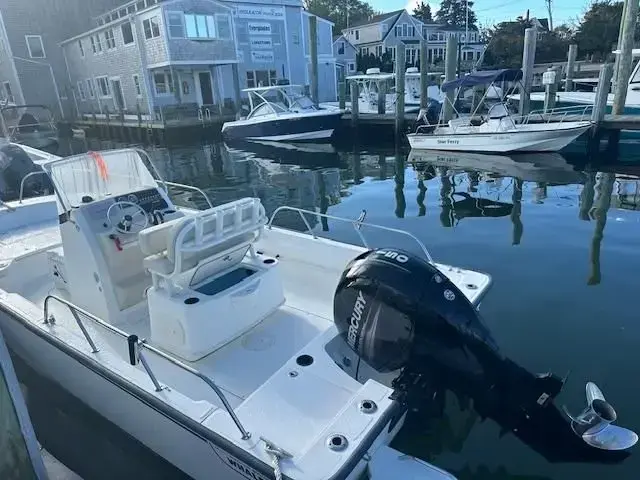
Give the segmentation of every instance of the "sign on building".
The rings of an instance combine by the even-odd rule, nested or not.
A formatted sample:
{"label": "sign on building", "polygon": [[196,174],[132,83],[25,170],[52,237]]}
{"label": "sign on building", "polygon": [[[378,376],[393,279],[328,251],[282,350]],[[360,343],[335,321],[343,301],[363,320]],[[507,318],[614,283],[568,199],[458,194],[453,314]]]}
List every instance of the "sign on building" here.
{"label": "sign on building", "polygon": [[274,51],[252,51],[251,54],[252,61],[255,63],[274,63]]}
{"label": "sign on building", "polygon": [[272,39],[269,37],[256,37],[250,39],[250,45],[252,50],[255,49],[271,49],[272,47]]}
{"label": "sign on building", "polygon": [[271,35],[272,31],[271,23],[257,22],[248,22],[248,31],[249,35]]}
{"label": "sign on building", "polygon": [[235,16],[239,18],[256,19],[279,20],[283,20],[285,15],[284,7],[249,5],[238,5],[235,10]]}

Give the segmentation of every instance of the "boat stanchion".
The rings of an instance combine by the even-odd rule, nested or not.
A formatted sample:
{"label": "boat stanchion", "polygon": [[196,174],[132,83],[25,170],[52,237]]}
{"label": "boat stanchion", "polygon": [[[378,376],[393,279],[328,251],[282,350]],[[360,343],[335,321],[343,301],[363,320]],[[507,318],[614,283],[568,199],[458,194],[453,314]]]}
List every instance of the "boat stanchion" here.
{"label": "boat stanchion", "polygon": [[139,339],[138,336],[132,334],[127,338],[129,350],[129,361],[132,366],[136,366],[140,362],[154,385],[156,392],[162,391],[165,387],[161,386],[151,369],[145,357],[142,353],[140,348],[145,343]]}

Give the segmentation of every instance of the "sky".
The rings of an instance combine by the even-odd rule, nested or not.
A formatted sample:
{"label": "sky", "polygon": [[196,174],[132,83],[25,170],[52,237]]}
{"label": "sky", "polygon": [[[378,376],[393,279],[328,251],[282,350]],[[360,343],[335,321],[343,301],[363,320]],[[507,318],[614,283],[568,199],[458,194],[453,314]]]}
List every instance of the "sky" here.
{"label": "sky", "polygon": [[[492,25],[501,21],[514,19],[520,15],[524,16],[528,7],[531,15],[540,18],[547,18],[548,14],[545,0],[475,0],[474,9],[481,25]],[[553,24],[558,25],[565,23],[570,23],[581,17],[583,13],[591,2],[591,0],[552,0]],[[410,9],[421,0],[368,0],[375,10],[386,12],[400,9],[404,7]],[[425,3],[430,3],[435,13],[441,0],[425,0]]]}

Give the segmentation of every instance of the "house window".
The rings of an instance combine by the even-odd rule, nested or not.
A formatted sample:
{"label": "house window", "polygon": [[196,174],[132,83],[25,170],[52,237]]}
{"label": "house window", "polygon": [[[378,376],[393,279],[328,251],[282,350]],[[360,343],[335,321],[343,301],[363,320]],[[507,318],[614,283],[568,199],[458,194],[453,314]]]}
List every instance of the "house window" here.
{"label": "house window", "polygon": [[82,81],[78,81],[77,84],[78,93],[81,101],[85,101],[86,99],[85,91],[84,88],[84,84]]}
{"label": "house window", "polygon": [[185,17],[186,30],[187,38],[198,39],[216,38],[216,32],[214,16],[210,15],[206,15],[186,14]]}
{"label": "house window", "polygon": [[95,42],[94,37],[90,37],[90,41],[93,53],[95,54],[97,53],[96,46]]}
{"label": "house window", "polygon": [[85,55],[85,54],[82,42],[83,41],[79,40],[78,43],[79,50],[82,57],[86,56]]}
{"label": "house window", "polygon": [[356,67],[356,64],[353,62],[349,62],[348,67],[350,72],[354,72]]}
{"label": "house window", "polygon": [[402,26],[402,35],[403,37],[407,37],[408,35],[408,26],[405,22]]}
{"label": "house window", "polygon": [[114,36],[113,29],[110,29],[105,32],[106,48],[107,50],[115,48],[116,45]]}
{"label": "house window", "polygon": [[359,30],[355,30],[355,39],[358,40],[359,40]]}
{"label": "house window", "polygon": [[157,95],[168,95],[174,93],[173,79],[170,73],[160,72],[153,75],[155,90]]}
{"label": "house window", "polygon": [[217,34],[219,39],[224,39],[226,40],[231,39],[231,20],[229,15],[225,14],[216,14],[215,18],[216,20],[216,24]]}
{"label": "house window", "polygon": [[402,34],[402,27],[398,25],[394,27],[394,36],[397,37],[401,36]]}
{"label": "house window", "polygon": [[126,45],[133,43],[134,43],[134,39],[132,29],[131,23],[127,22],[121,26],[121,30],[123,39],[123,43]]}
{"label": "house window", "polygon": [[143,27],[145,39],[155,38],[160,36],[159,17],[155,16],[150,18],[143,21]]}
{"label": "house window", "polygon": [[246,72],[247,88],[255,88],[255,76],[253,71],[248,71]]}
{"label": "house window", "polygon": [[92,79],[87,79],[86,81],[87,87],[87,91],[90,98],[94,98],[95,96],[95,91],[94,84]]}
{"label": "house window", "polygon": [[184,38],[184,20],[182,12],[167,12],[167,20],[170,38]]}
{"label": "house window", "polygon": [[338,43],[338,55],[344,55],[345,53],[345,46],[343,41],[342,41]]}
{"label": "house window", "polygon": [[99,34],[91,37],[90,38],[93,54],[98,54],[102,52],[102,47],[101,38]]}
{"label": "house window", "polygon": [[411,26],[413,27],[410,27],[410,35],[411,37],[415,37],[415,26]]}
{"label": "house window", "polygon": [[383,48],[382,45],[378,45],[377,47],[376,45],[376,56],[381,57],[383,52]]}
{"label": "house window", "polygon": [[251,88],[276,85],[278,80],[276,70],[258,70],[254,71],[246,71],[247,84],[247,88]]}
{"label": "house window", "polygon": [[6,81],[4,82],[3,83],[4,91],[6,98],[9,102],[15,102],[14,96],[13,96],[11,88],[10,82]]}
{"label": "house window", "polygon": [[105,97],[111,97],[111,91],[107,76],[102,76],[104,77],[97,77],[96,79],[98,90],[99,95],[104,98]]}
{"label": "house window", "polygon": [[25,37],[30,57],[33,58],[46,58],[46,57],[43,45],[42,38],[40,35],[26,35]]}
{"label": "house window", "polygon": [[138,97],[142,96],[141,87],[139,77],[140,76],[136,74],[134,75],[133,76],[133,80],[136,93],[136,94]]}

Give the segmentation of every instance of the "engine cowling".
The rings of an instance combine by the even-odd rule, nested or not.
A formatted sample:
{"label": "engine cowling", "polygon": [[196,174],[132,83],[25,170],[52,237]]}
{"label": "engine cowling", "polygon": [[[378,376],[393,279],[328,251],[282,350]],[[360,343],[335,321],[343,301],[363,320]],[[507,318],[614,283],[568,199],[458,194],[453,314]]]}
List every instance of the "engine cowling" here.
{"label": "engine cowling", "polygon": [[378,249],[368,251],[353,259],[347,266],[340,279],[334,298],[334,320],[347,345],[372,367],[379,372],[390,372],[409,365],[416,365],[427,357],[436,358],[458,350],[469,343],[481,344],[491,350],[497,350],[489,332],[478,315],[477,311],[460,290],[441,272],[432,264],[408,252],[396,249]]}

